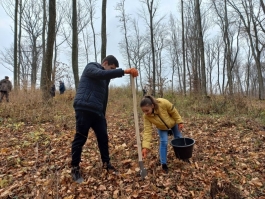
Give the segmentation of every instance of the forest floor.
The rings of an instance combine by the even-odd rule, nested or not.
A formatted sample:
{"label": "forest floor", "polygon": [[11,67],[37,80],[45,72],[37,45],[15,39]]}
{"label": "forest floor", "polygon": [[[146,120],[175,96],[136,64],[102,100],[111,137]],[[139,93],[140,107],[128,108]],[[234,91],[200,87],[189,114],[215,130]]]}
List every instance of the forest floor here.
{"label": "forest floor", "polygon": [[[265,199],[265,124],[260,120],[250,117],[246,114],[224,114],[202,113],[202,106],[193,106],[193,112],[183,113],[189,108],[182,106],[179,111],[185,121],[184,136],[195,140],[192,157],[189,164],[176,158],[172,146],[168,145],[168,161],[169,171],[167,175],[160,169],[158,152],[159,138],[156,132],[153,133],[152,149],[143,163],[148,170],[148,175],[143,181],[139,174],[138,156],[132,105],[132,98],[121,99],[117,100],[118,91],[111,91],[107,113],[110,152],[112,164],[119,170],[119,175],[108,173],[102,169],[102,165],[94,133],[92,130],[83,149],[81,166],[84,179],[84,183],[78,184],[72,181],[70,173],[71,145],[75,132],[75,122],[74,111],[72,107],[72,94],[61,96],[56,96],[53,102],[43,105],[40,100],[30,99],[0,104],[0,198],[62,198],[66,199],[85,198],[95,198],[108,199],[115,198],[128,199],[149,198],[153,199],[164,198],[170,199],[199,198],[242,198]],[[139,112],[140,130],[142,130],[142,113]],[[264,102],[257,105],[263,114],[261,106]]]}

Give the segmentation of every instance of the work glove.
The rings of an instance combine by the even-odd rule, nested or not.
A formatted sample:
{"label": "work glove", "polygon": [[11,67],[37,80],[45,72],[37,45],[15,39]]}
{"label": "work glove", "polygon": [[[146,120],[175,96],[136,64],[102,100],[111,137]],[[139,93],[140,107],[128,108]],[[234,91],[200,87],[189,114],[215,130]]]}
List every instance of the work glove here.
{"label": "work glove", "polygon": [[142,154],[143,158],[146,158],[147,157],[148,149],[144,148],[142,150]]}
{"label": "work glove", "polygon": [[138,75],[138,70],[134,68],[128,68],[130,69],[125,69],[124,72],[126,74],[130,74],[134,77],[137,77]]}
{"label": "work glove", "polygon": [[181,132],[184,127],[184,124],[183,123],[179,123],[178,126],[178,127]]}

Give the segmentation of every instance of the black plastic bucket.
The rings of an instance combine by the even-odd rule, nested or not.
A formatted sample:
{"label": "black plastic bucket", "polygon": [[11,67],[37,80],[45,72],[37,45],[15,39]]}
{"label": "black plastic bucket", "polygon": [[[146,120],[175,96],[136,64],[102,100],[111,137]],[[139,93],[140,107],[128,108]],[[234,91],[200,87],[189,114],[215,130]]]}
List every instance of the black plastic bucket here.
{"label": "black plastic bucket", "polygon": [[176,138],[178,139],[173,139],[170,144],[171,144],[174,150],[176,158],[183,160],[187,159],[192,157],[193,147],[196,141],[190,138]]}

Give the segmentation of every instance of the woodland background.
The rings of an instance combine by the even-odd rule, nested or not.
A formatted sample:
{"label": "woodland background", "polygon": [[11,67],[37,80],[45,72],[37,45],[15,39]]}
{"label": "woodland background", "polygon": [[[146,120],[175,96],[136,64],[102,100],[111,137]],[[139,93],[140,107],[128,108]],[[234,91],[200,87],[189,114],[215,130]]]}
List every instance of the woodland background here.
{"label": "woodland background", "polygon": [[[69,168],[71,142],[75,132],[75,122],[72,104],[82,68],[89,61],[100,61],[106,56],[107,36],[106,23],[107,0],[61,1],[5,0],[0,3],[14,20],[14,43],[9,49],[1,49],[1,64],[14,72],[14,89],[11,93],[10,103],[0,103],[0,132],[1,136],[0,163],[0,198],[231,198],[265,198],[264,154],[265,118],[264,105],[264,31],[265,8],[263,0],[214,0],[196,0],[178,1],[179,5],[176,9],[176,13],[160,13],[159,8],[163,1],[150,0],[140,1],[141,6],[133,16],[124,8],[129,1],[117,1],[116,11],[122,35],[119,46],[127,67],[137,67],[140,76],[136,78],[137,89],[141,90],[146,84],[150,95],[167,98],[175,104],[185,122],[184,136],[196,139],[191,164],[177,160],[170,145],[168,154],[170,173],[164,175],[158,162],[158,143],[159,139],[154,131],[152,151],[144,162],[148,170],[148,177],[144,181],[140,180],[134,123],[132,111],[132,98],[130,85],[111,87],[107,115],[112,163],[121,171],[119,176],[102,172],[96,141],[92,130],[84,149],[82,167],[85,180],[83,184],[79,185],[72,182]],[[68,85],[66,93],[52,99],[49,94],[50,86],[60,80],[64,80]],[[71,57],[71,64],[62,63],[58,55],[64,51]],[[93,29],[99,21],[101,25],[100,31]],[[142,130],[141,113],[138,109],[140,125]],[[138,97],[139,102],[142,94],[139,90]],[[100,18],[96,17],[95,13],[100,13]]]}
{"label": "woodland background", "polygon": [[[137,0],[138,7],[133,8],[132,2],[123,0],[117,1],[111,12],[106,13],[107,1],[90,0],[76,1],[61,1],[6,0],[1,3],[6,12],[14,21],[14,41],[10,48],[0,50],[1,64],[13,71],[15,89],[25,88],[30,89],[40,88],[48,95],[44,97],[49,98],[48,91],[51,85],[59,80],[63,80],[68,84],[68,88],[77,88],[80,74],[87,63],[91,61],[100,62],[106,55],[107,42],[113,38],[108,38],[107,34],[113,32],[113,29],[120,29],[120,41],[119,46],[123,59],[118,61],[125,67],[135,67],[141,72],[137,80],[137,88],[143,88],[146,84],[153,95],[163,96],[163,90],[168,87],[173,91],[178,91],[185,95],[193,92],[204,96],[214,94],[228,95],[239,94],[245,96],[254,96],[262,100],[264,99],[264,27],[265,11],[264,0],[202,0],[177,1],[175,12],[165,13],[163,5],[168,3],[156,0]],[[106,21],[114,12],[120,25],[106,30]],[[62,55],[67,56],[70,63],[63,62]]]}

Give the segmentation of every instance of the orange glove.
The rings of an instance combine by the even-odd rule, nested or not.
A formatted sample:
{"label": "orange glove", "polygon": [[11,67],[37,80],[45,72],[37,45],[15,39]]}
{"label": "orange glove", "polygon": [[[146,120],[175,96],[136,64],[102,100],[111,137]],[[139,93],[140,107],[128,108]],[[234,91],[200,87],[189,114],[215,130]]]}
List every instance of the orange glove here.
{"label": "orange glove", "polygon": [[142,154],[143,158],[146,158],[147,156],[148,150],[145,148],[142,149]]}
{"label": "orange glove", "polygon": [[185,124],[181,123],[177,125],[179,126],[178,127],[181,132],[184,127],[184,125]]}
{"label": "orange glove", "polygon": [[134,77],[137,77],[138,75],[138,70],[134,68],[131,68],[124,70],[125,75],[126,74],[130,74]]}

